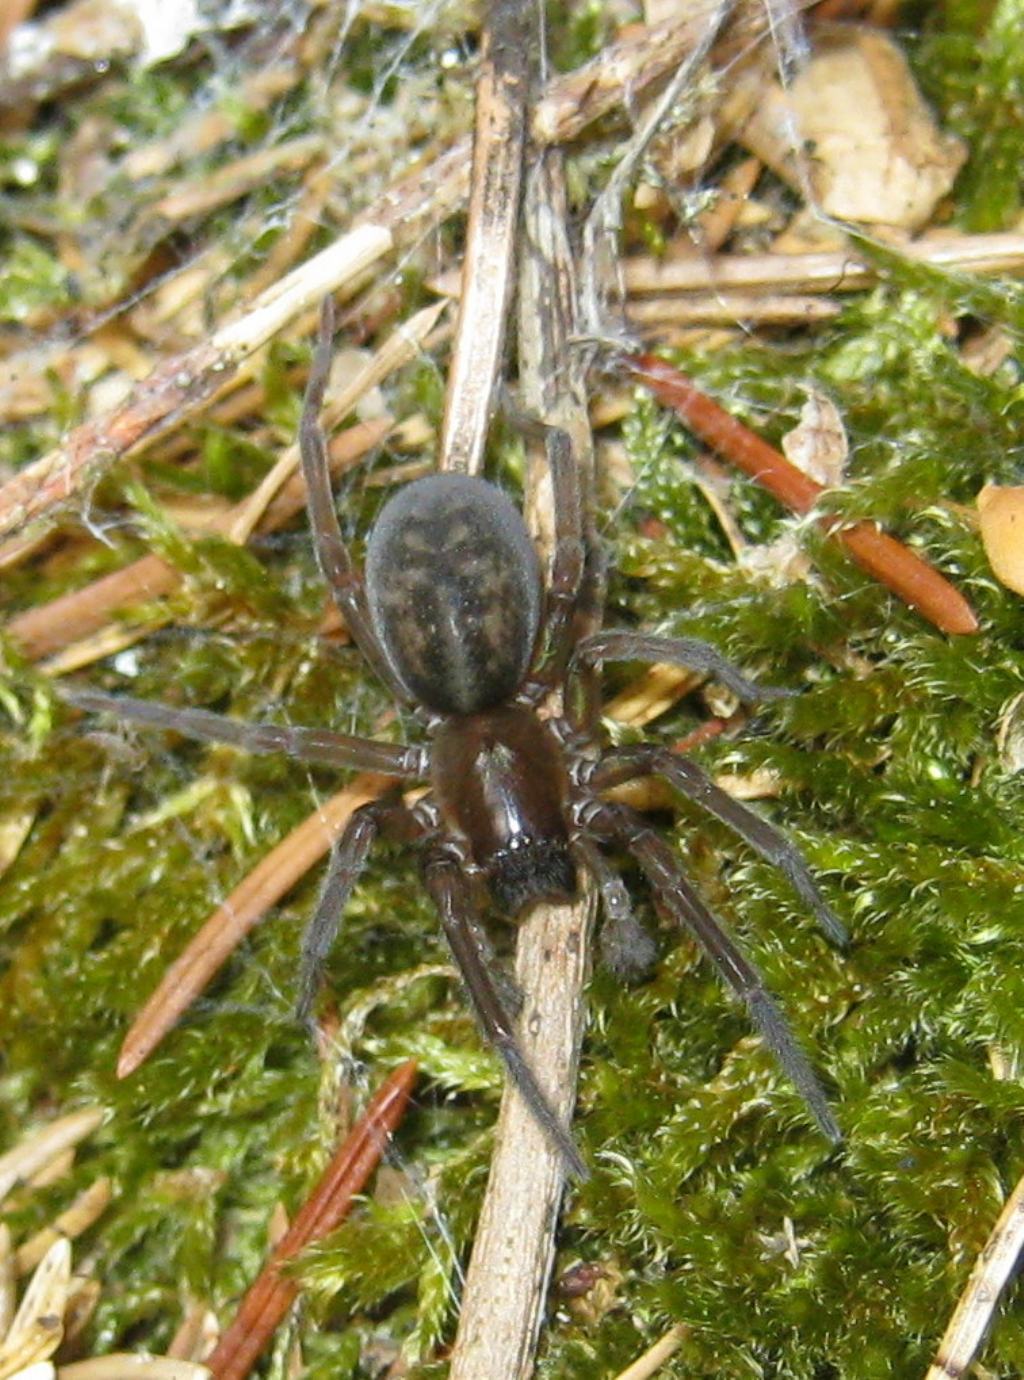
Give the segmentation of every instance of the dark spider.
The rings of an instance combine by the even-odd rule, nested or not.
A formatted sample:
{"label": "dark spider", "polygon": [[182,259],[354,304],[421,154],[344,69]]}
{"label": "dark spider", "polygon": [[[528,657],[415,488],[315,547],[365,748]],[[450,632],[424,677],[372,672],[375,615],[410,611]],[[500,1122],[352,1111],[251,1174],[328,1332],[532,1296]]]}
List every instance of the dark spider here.
{"label": "dark spider", "polygon": [[[483,880],[499,910],[513,919],[539,900],[568,900],[576,895],[578,867],[592,874],[602,896],[604,955],[619,972],[635,976],[652,960],[652,943],[632,915],[625,887],[599,851],[606,845],[623,848],[640,865],[663,911],[690,931],[721,976],[740,998],[827,1137],[842,1138],[821,1086],[756,968],[719,924],[688,879],[677,856],[634,810],[603,798],[600,792],[640,776],[658,776],[723,822],[786,875],[830,939],[842,944],[846,932],[818,892],[801,854],[782,834],[716,786],[698,765],[657,745],[602,750],[593,733],[599,717],[593,671],[606,661],[667,661],[712,674],[746,701],[763,700],[789,692],[758,688],[705,642],[614,630],[577,638],[575,617],[588,585],[582,505],[568,439],[556,429],[546,433],[554,490],[555,547],[546,599],[539,560],[520,513],[501,491],[484,479],[443,472],[411,483],[387,502],[369,537],[364,581],[351,561],[337,522],[319,417],[331,358],[332,314],[327,302],[303,408],[300,443],[311,524],[322,571],[356,645],[377,675],[426,727],[429,746],[392,745],[324,730],[238,722],[204,710],[182,709],[87,689],[65,688],[60,693],[72,706],[257,752],[283,752],[300,761],[429,782],[431,790],[411,807],[389,797],[357,809],[335,847],[302,951],[297,1011],[306,1018],[344,907],[377,834],[386,829],[423,847],[423,876],[484,1031],[539,1122],[577,1176],[587,1173],[571,1136],[555,1116],[517,1045],[515,1030],[478,927],[477,883]],[[564,708],[558,716],[541,720],[539,702],[561,688]]]}

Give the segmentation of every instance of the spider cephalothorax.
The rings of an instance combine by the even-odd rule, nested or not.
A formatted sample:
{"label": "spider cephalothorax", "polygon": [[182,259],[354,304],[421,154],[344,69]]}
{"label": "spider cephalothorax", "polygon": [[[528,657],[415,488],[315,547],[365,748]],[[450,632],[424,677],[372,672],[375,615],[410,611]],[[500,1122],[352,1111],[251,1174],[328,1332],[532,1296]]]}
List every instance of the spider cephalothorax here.
{"label": "spider cephalothorax", "polygon": [[[536,553],[519,512],[503,493],[485,480],[444,473],[410,484],[385,505],[368,541],[365,582],[348,557],[334,508],[319,416],[330,358],[331,316],[326,308],[300,430],[311,522],[322,570],[354,639],[373,670],[424,725],[427,743],[409,748],[322,730],[241,723],[201,710],[183,710],[86,689],[64,690],[71,704],[208,740],[231,742],[255,752],[282,751],[309,762],[381,772],[431,787],[412,807],[391,796],[357,810],[334,850],[317,909],[307,932],[301,961],[299,1011],[307,1014],[345,903],[378,832],[392,829],[421,847],[424,879],[483,1027],[539,1121],[577,1174],[586,1172],[571,1137],[550,1108],[516,1042],[515,1032],[477,929],[477,879],[484,880],[497,907],[512,919],[538,899],[572,897],[581,868],[593,875],[605,902],[603,949],[618,970],[639,971],[650,958],[650,944],[632,916],[624,888],[602,857],[602,847],[624,850],[638,863],[663,912],[689,930],[720,974],[742,1000],[826,1135],[837,1140],[840,1134],[820,1084],[758,973],[703,902],[674,852],[642,817],[604,792],[639,775],[657,775],[725,823],[787,876],[831,939],[841,943],[845,932],[819,894],[801,855],[784,836],[719,788],[694,762],[655,745],[602,750],[591,727],[599,721],[592,672],[605,660],[670,661],[712,673],[745,699],[755,700],[781,693],[758,689],[708,644],[617,629],[578,637],[575,613],[589,579],[580,502],[568,439],[553,430],[547,447],[554,479],[555,550],[546,594]],[[562,691],[562,713],[543,721],[536,708],[555,689]]]}

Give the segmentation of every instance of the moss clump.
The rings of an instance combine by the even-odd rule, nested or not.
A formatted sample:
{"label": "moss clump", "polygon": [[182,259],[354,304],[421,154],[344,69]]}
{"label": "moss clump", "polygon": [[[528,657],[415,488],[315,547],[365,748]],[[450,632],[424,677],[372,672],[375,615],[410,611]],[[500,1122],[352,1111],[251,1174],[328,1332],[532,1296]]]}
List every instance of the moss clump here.
{"label": "moss clump", "polygon": [[[983,624],[979,636],[948,640],[897,603],[815,534],[796,533],[815,563],[804,581],[773,578],[736,557],[694,474],[695,443],[646,398],[636,397],[620,431],[637,479],[627,503],[602,519],[612,559],[611,620],[705,637],[766,679],[805,690],[700,751],[707,768],[776,784],[760,808],[797,838],[854,938],[847,953],[829,950],[782,878],[688,806],[662,819],[713,905],[756,959],[827,1081],[847,1142],[834,1153],[690,943],[647,915],[661,948],[656,974],[630,991],[596,971],[576,1128],[594,1178],[569,1196],[555,1276],[591,1263],[604,1283],[580,1300],[554,1292],[538,1374],[552,1380],[615,1374],[675,1321],[688,1333],[663,1375],[838,1380],[922,1375],[1004,1196],[1024,1172],[1024,802],[1019,772],[1000,747],[999,724],[1024,685],[1024,603],[993,582],[967,507],[983,482],[1021,482],[1018,290],[884,261],[884,281],[824,327],[679,352],[699,381],[773,441],[790,428],[811,384],[835,400],[851,437],[848,485],[829,501],[850,516],[872,515],[924,552],[971,596]],[[159,1052],[124,1084],[112,1072],[125,1025],[202,921],[266,852],[335,788],[334,778],[290,762],[72,721],[11,643],[4,655],[0,839],[25,835],[0,880],[0,1138],[86,1100],[112,1109],[77,1175],[111,1174],[117,1199],[87,1241],[104,1292],[85,1349],[165,1348],[188,1296],[207,1299],[224,1316],[258,1268],[273,1204],[301,1202],[335,1138],[338,1084],[357,1102],[399,1058],[417,1055],[424,1073],[389,1185],[300,1263],[309,1303],[297,1326],[312,1376],[368,1376],[403,1351],[417,1380],[440,1377],[483,1184],[501,1075],[462,1002],[411,859],[380,848],[346,913],[327,979],[337,1014],[337,1053],[322,1063],[291,1016],[299,933],[315,902],[317,878],[306,878],[250,937]],[[303,523],[241,551],[181,524],[181,498],[215,503],[248,489],[294,432],[303,351],[280,346],[266,365],[264,412],[242,423],[204,420],[185,463],[158,451],[65,520],[66,540],[4,577],[5,612],[16,614],[154,550],[182,576],[167,602],[129,611],[161,628],[83,675],[150,698],[367,734],[406,732],[351,650],[318,636],[324,596]],[[1024,42],[1015,4],[931,12],[911,47],[930,92],[971,145],[954,212],[969,227],[1015,224],[1023,138],[1015,102]],[[61,109],[40,111],[39,158],[49,160],[89,117],[121,120],[137,142],[163,137],[198,103],[217,67],[208,60],[164,75],[165,123],[152,85],[87,89]],[[350,90],[382,114],[408,111],[392,68],[407,31],[384,15],[379,29],[363,18],[341,60]],[[15,228],[3,242],[8,320],[66,305],[67,276],[57,257]],[[251,267],[249,209],[283,211],[294,189],[286,176],[242,208],[223,209],[161,241],[161,254],[229,246],[227,284]],[[268,116],[234,111],[233,153],[338,120],[312,70]],[[408,46],[402,72],[447,130],[466,101],[468,74],[438,77],[461,29],[451,27]],[[732,480],[727,502],[749,547],[793,536],[795,524],[745,479]],[[108,251],[114,226],[130,225],[113,268],[114,298],[154,248],[142,207],[94,203]],[[1011,1293],[983,1358],[990,1375],[1024,1374],[1024,1319]],[[394,405],[436,411],[443,358],[408,369],[389,396]],[[381,498],[358,474],[342,483],[343,522],[357,549]],[[60,431],[49,416],[13,425],[1,454],[20,465]],[[1011,344],[1003,363],[983,377],[965,363],[965,336],[998,328]],[[707,713],[693,696],[649,727],[653,739],[672,744]],[[569,63],[610,23],[601,6],[573,6]],[[41,1226],[58,1202],[54,1191],[18,1208],[18,1228]],[[54,379],[63,425],[78,405]],[[285,1373],[284,1344],[263,1373]],[[410,295],[428,268],[410,269]]]}

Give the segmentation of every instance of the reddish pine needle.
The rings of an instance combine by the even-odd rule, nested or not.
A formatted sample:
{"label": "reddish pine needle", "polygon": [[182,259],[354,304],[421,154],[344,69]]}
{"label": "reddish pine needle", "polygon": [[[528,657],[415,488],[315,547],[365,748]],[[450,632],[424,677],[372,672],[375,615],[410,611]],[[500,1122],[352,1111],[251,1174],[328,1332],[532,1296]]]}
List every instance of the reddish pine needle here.
{"label": "reddish pine needle", "polygon": [[[700,391],[686,375],[655,355],[624,356],[621,362],[649,388],[662,403],[672,408],[694,433],[796,513],[810,513],[825,489],[792,464],[779,452]],[[838,515],[824,515],[817,520],[824,530],[843,544],[856,563],[944,632],[962,634],[977,632],[979,624],[969,603],[950,582],[910,549],[866,520],[844,526]]]}
{"label": "reddish pine needle", "polygon": [[391,1073],[372,1098],[359,1122],[333,1157],[315,1190],[299,1211],[290,1227],[274,1248],[266,1265],[246,1294],[234,1319],[205,1363],[216,1380],[244,1380],[300,1290],[298,1282],[281,1274],[281,1266],[312,1242],[323,1238],[342,1222],[378,1164],[390,1136],[405,1114],[417,1070],[416,1060],[409,1060]]}

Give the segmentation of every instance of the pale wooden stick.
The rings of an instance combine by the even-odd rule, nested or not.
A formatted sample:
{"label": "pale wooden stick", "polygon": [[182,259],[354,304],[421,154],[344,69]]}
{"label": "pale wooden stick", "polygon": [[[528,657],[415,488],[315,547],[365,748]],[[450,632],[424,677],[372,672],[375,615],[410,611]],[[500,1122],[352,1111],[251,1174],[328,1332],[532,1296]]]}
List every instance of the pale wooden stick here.
{"label": "pale wooden stick", "polygon": [[[516,1089],[506,1081],[488,1185],[463,1292],[459,1327],[450,1365],[450,1380],[524,1380],[531,1375],[553,1259],[558,1207],[564,1184],[565,1164]],[[591,455],[585,402],[578,379],[572,379],[565,342],[573,330],[571,256],[565,232],[564,190],[558,157],[550,151],[528,179],[526,222],[529,242],[520,277],[520,391],[525,408],[568,431],[587,479]],[[573,1108],[584,1017],[583,998],[595,902],[590,888],[573,905],[537,905],[518,932],[515,979],[525,998],[517,1032],[522,1051],[557,1116],[568,1121]],[[550,528],[551,494],[546,464],[535,468],[528,506],[534,530]]]}
{"label": "pale wooden stick", "polygon": [[677,1324],[669,1330],[634,1362],[617,1376],[614,1380],[649,1380],[677,1351],[691,1331],[685,1324]]}
{"label": "pale wooden stick", "polygon": [[476,119],[471,188],[458,322],[449,373],[441,446],[445,469],[476,474],[481,468],[495,385],[500,372],[513,273],[526,117],[526,93],[529,52],[520,0],[494,0],[485,28],[481,71],[476,88]]}
{"label": "pale wooden stick", "polygon": [[927,1373],[926,1380],[957,1380],[966,1374],[980,1350],[999,1303],[1001,1295],[1017,1266],[1024,1248],[1024,1179],[1020,1179],[1009,1197],[988,1240],[982,1249],[941,1341],[934,1361]]}
{"label": "pale wooden stick", "polygon": [[[710,290],[733,291],[844,292],[860,290],[878,281],[879,271],[852,251],[794,254],[771,253],[744,255],[691,256],[656,260],[648,256],[623,259],[622,268],[627,291],[635,296],[698,293],[705,297]],[[1024,269],[1024,235],[1018,232],[945,236],[881,247],[912,262],[979,273],[1011,273]]]}

